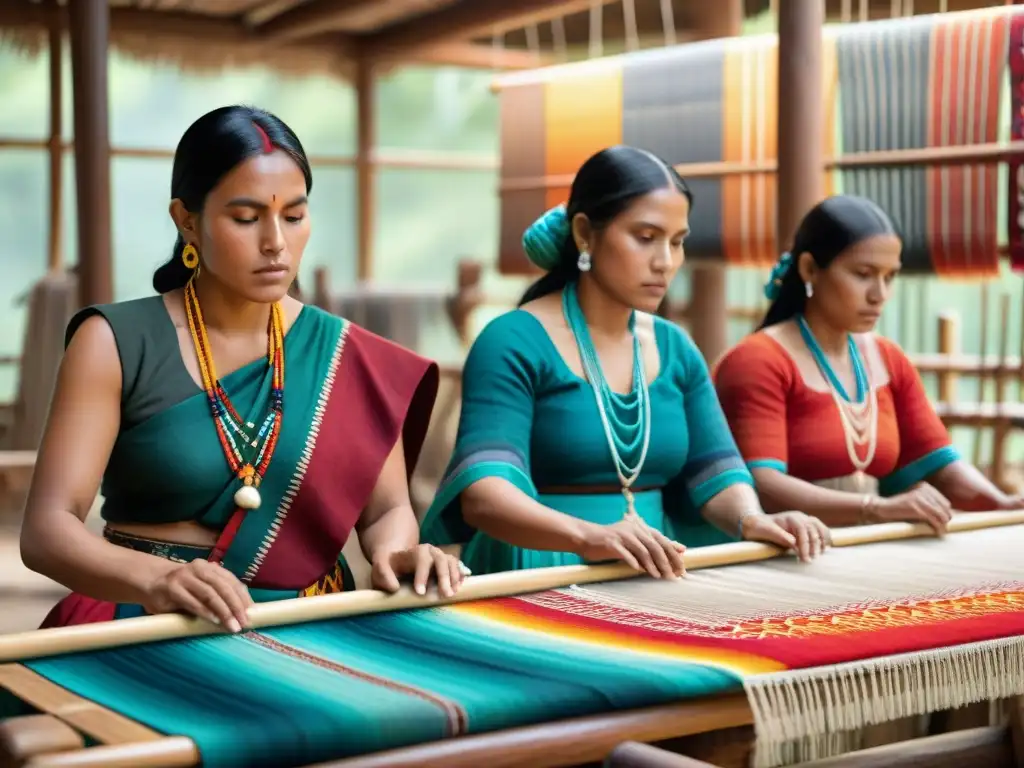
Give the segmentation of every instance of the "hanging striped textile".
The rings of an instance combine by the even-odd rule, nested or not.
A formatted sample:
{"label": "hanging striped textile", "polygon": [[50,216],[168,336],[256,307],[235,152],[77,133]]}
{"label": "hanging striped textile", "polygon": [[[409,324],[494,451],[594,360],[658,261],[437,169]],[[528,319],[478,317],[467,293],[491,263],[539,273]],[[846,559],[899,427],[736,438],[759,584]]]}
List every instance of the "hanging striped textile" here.
{"label": "hanging striped textile", "polygon": [[[1024,14],[1017,14],[1012,17],[1010,24],[1010,41],[1008,47],[1008,62],[1010,73],[1010,99],[1011,103],[1010,126],[1010,141],[1024,140]],[[1016,155],[1009,161],[1008,188],[1008,244],[1011,267],[1016,271],[1024,270],[1024,226],[1021,221],[1024,210],[1024,160]]]}
{"label": "hanging striped textile", "polygon": [[[672,164],[691,163],[717,163],[723,159],[723,133],[724,47],[716,41],[666,49],[656,56],[649,55],[625,57],[623,89],[623,143],[646,149]],[[686,246],[688,256],[696,257],[722,254],[723,212],[721,206],[723,179],[715,177],[686,179],[694,195],[695,205]]]}
{"label": "hanging striped textile", "polygon": [[503,273],[523,274],[535,270],[522,253],[521,238],[526,228],[547,209],[566,201],[573,177],[584,161],[602,148],[622,143],[622,70],[618,60],[608,59],[583,67],[565,67],[562,75],[544,82],[532,82],[503,91],[501,108],[502,202],[499,269]]}
{"label": "hanging striped textile", "polygon": [[[842,145],[844,153],[892,151],[990,143],[998,140],[1000,89],[1008,39],[1008,17],[1004,12],[921,17],[845,27],[837,35]],[[991,163],[940,167],[880,167],[843,170],[843,191],[870,197],[892,216],[904,240],[904,270],[912,272],[931,272],[950,277],[984,277],[998,274],[997,169]]]}
{"label": "hanging striped textile", "polygon": [[[522,231],[548,207],[566,201],[573,174],[591,153],[619,142],[647,149],[694,174],[687,178],[697,198],[686,251],[689,259],[725,261],[734,266],[767,266],[776,259],[777,38],[773,35],[713,40],[545,69],[502,80],[502,203],[500,269],[505,273],[533,272],[521,250]],[[999,141],[1001,83],[1007,67],[1012,8],[847,25],[824,32],[822,63],[826,158],[848,153],[889,152],[992,143]],[[904,270],[937,274],[952,278],[989,277],[998,273],[998,170],[994,162],[940,167],[906,166],[847,168],[837,173],[824,170],[826,194],[842,191],[875,199],[892,216],[904,240]],[[1023,240],[1015,214],[1011,223],[1017,240]],[[1019,113],[1023,95],[1014,94]]]}
{"label": "hanging striped textile", "polygon": [[[724,99],[718,109],[724,120],[724,162],[744,167],[759,166],[766,169],[762,172],[729,174],[722,178],[723,195],[721,202],[723,225],[721,236],[724,258],[730,265],[771,267],[778,259],[776,182],[778,98],[778,45],[775,36],[749,39],[739,38],[724,41],[725,52]],[[831,156],[834,152],[834,138],[836,75],[835,49],[830,37],[823,40],[822,62],[823,90],[823,108],[825,119],[824,155]],[[825,195],[832,193],[832,174],[823,170]]]}
{"label": "hanging striped textile", "polygon": [[[709,41],[547,69],[526,78],[512,78],[502,86],[502,211],[499,267],[504,274],[532,272],[521,250],[522,233],[545,209],[566,201],[573,175],[589,155],[619,142],[642,148],[677,166],[736,164],[738,174],[686,177],[696,199],[687,246],[688,259],[726,260],[735,265],[770,265],[777,259],[774,166],[776,157],[777,43],[774,36]],[[832,125],[836,74],[834,47],[826,40],[823,71],[827,125]],[[831,128],[826,134],[826,154],[833,152]]]}

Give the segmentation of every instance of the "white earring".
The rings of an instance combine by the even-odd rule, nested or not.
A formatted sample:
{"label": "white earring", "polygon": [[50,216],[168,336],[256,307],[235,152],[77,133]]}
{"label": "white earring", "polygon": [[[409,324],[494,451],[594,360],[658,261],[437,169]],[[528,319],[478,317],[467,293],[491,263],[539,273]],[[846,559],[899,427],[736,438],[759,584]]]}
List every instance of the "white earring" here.
{"label": "white earring", "polygon": [[805,288],[806,296],[809,298],[813,296],[813,287],[811,282],[807,281],[805,284]]}
{"label": "white earring", "polygon": [[589,252],[583,249],[580,254],[577,263],[578,270],[585,273],[591,270],[591,258]]}

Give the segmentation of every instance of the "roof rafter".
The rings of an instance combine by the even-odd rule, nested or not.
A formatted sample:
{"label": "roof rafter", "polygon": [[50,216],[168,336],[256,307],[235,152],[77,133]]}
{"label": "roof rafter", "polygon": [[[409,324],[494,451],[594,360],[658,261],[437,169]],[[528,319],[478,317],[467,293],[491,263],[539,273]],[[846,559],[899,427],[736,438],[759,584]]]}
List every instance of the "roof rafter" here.
{"label": "roof rafter", "polygon": [[280,42],[304,38],[329,30],[362,31],[375,29],[410,17],[431,12],[450,4],[453,0],[310,0],[280,15],[261,27],[260,31],[269,41]]}
{"label": "roof rafter", "polygon": [[[459,4],[393,26],[381,32],[359,40],[361,54],[373,59],[386,59],[409,54],[418,49],[424,49],[444,43],[468,40],[502,33],[589,9],[594,5],[594,0],[463,0]],[[596,0],[604,6],[618,0]]]}

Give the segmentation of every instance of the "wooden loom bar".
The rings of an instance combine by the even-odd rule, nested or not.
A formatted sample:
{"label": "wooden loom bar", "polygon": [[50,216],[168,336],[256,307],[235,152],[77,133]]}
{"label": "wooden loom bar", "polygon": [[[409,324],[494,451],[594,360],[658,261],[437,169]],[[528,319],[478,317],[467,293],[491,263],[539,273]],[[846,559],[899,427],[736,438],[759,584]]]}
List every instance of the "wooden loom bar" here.
{"label": "wooden loom bar", "polygon": [[30,669],[19,664],[0,664],[0,687],[9,690],[34,709],[55,716],[85,734],[104,744],[120,744],[159,740],[163,736],[155,731],[66,690]]}
{"label": "wooden loom bar", "polygon": [[[627,579],[640,575],[624,563],[589,566],[568,566],[499,573],[470,577],[454,597],[442,598],[433,590],[424,598],[404,587],[394,594],[365,590],[320,596],[315,600],[298,598],[258,604],[248,609],[253,629],[352,616],[466,602],[565,587],[578,584]],[[174,614],[163,614],[94,624],[39,630],[0,636],[0,663],[134,644],[224,633],[224,629],[200,619]],[[692,570],[756,562],[775,558],[785,554],[778,547],[758,542],[739,542],[689,549],[684,556],[686,568]],[[926,524],[888,523],[876,525],[837,529],[833,533],[833,546],[842,547],[935,535]],[[948,530],[952,533],[995,527],[1024,524],[1024,511],[958,514],[950,523]]]}
{"label": "wooden loom bar", "polygon": [[[875,167],[890,168],[912,166],[928,167],[944,165],[948,166],[981,163],[1002,163],[1017,155],[1024,154],[1024,140],[959,146],[849,153],[822,161],[822,165],[826,170],[863,169]],[[685,178],[718,178],[737,175],[778,174],[778,164],[770,161],[755,162],[723,161],[719,162],[685,163],[674,166]],[[506,180],[501,183],[501,192],[524,191],[571,186],[572,175],[552,175]]]}

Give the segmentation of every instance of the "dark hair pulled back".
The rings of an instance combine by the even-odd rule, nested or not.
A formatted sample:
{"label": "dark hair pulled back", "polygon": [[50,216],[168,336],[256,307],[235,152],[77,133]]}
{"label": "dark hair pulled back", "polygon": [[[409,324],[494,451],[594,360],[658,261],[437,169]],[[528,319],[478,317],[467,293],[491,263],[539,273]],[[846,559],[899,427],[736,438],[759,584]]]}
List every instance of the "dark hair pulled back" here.
{"label": "dark hair pulled back", "polygon": [[837,195],[825,199],[807,213],[798,227],[791,250],[783,255],[773,271],[767,291],[773,300],[760,327],[765,328],[785,321],[803,312],[807,298],[798,267],[800,254],[809,253],[819,268],[827,269],[836,258],[849,248],[869,238],[896,234],[895,227],[886,213],[875,203],[867,198],[851,195]]}
{"label": "dark hair pulled back", "polygon": [[[171,199],[179,199],[189,212],[200,213],[209,194],[230,171],[248,159],[268,152],[268,145],[289,155],[300,168],[305,178],[307,194],[312,190],[312,174],[309,162],[299,139],[283,121],[269,112],[248,106],[228,106],[213,110],[199,118],[187,129],[179,142],[174,157],[171,185]],[[152,287],[161,294],[184,287],[192,275],[192,271],[185,266],[181,258],[186,243],[179,233],[170,259],[155,271]]]}
{"label": "dark hair pulled back", "polygon": [[576,214],[584,214],[595,231],[603,229],[622,213],[637,199],[654,191],[672,186],[687,197],[692,206],[693,197],[684,180],[672,166],[648,151],[625,145],[618,145],[601,150],[585,161],[576,174],[563,217],[559,213],[560,228],[552,228],[550,212],[539,218],[524,235],[524,246],[531,261],[542,266],[552,264],[546,274],[529,287],[520,301],[520,305],[560,290],[579,277],[578,259],[580,254],[572,234],[571,223]]}

